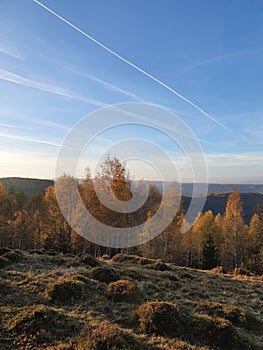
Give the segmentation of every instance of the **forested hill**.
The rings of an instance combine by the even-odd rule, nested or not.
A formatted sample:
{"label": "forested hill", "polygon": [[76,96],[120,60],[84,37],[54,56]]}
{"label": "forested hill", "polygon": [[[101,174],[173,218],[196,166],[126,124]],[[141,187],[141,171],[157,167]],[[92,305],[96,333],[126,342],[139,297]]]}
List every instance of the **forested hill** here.
{"label": "forested hill", "polygon": [[[248,224],[251,218],[255,212],[258,212],[260,205],[262,208],[263,200],[263,194],[259,193],[241,193],[241,198],[243,206],[243,218],[246,224]],[[205,204],[203,209],[203,213],[209,210],[211,210],[215,216],[217,213],[224,214],[226,206],[229,194],[230,193],[214,193],[207,196]],[[185,211],[188,208],[192,197],[183,197],[183,204]],[[201,197],[195,197],[193,201],[198,201],[203,198]]]}
{"label": "forested hill", "polygon": [[[208,194],[228,193],[232,192],[234,187],[237,186],[239,192],[242,193],[259,193],[263,194],[263,184],[222,184],[210,183],[208,186]],[[182,183],[182,195],[185,196],[191,197],[193,192],[193,183]],[[162,189],[163,185],[161,181],[149,181],[149,184],[155,184],[159,189],[162,193]],[[204,195],[202,186],[196,186],[195,191],[196,191],[196,195]],[[168,185],[172,183],[173,182],[167,182]]]}
{"label": "forested hill", "polygon": [[[24,192],[30,195],[41,192],[42,194],[47,187],[54,184],[54,181],[49,179],[35,179],[29,178],[11,177],[6,178],[0,178],[0,182],[4,184],[6,192],[13,186],[18,192]],[[208,194],[210,195],[215,194],[216,199],[218,199],[218,194],[227,194],[233,192],[233,184],[209,184],[208,189]],[[241,193],[259,193],[263,194],[263,184],[237,184],[238,190]],[[182,195],[188,197],[192,197],[193,187],[193,183],[182,183]],[[156,185],[159,189],[162,193],[162,181],[148,181],[149,185],[150,184]],[[204,195],[201,191],[198,195]],[[166,183],[169,184],[169,182]]]}
{"label": "forested hill", "polygon": [[[54,184],[54,180],[42,179],[35,179],[27,178],[11,177],[9,178],[1,178],[0,180],[3,184],[7,193],[12,186],[19,192],[24,192],[30,196],[37,193],[44,193],[46,188]],[[253,214],[257,211],[257,207],[263,203],[263,185],[237,185],[240,192],[243,205],[244,219],[246,223],[248,223]],[[227,185],[209,184],[209,193],[207,197],[203,211],[212,210],[213,214],[224,213],[228,197],[233,188],[233,185]],[[182,184],[182,187],[184,208],[186,211],[191,201],[192,184]],[[149,183],[154,184],[159,188],[161,184],[154,182]],[[196,201],[200,200],[201,196],[194,199]],[[250,188],[251,193],[246,193]],[[225,190],[225,193],[222,193],[221,190]],[[252,190],[256,193],[252,193]]]}
{"label": "forested hill", "polygon": [[37,193],[44,193],[46,188],[54,184],[54,180],[42,179],[23,178],[17,177],[9,177],[7,178],[0,178],[0,181],[4,186],[6,193],[8,192],[11,187],[14,187],[16,191],[21,192],[23,192],[30,196],[31,196]]}

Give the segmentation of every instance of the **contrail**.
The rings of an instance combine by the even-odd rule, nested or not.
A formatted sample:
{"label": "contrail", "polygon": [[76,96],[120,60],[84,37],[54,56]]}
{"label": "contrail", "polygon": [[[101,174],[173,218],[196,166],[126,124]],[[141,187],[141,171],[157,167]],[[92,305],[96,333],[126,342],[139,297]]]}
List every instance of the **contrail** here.
{"label": "contrail", "polygon": [[78,27],[49,8],[37,0],[32,0],[37,4],[55,16],[68,25],[76,30],[84,36],[92,41],[110,53],[138,71],[171,92],[178,97],[193,107],[214,122],[225,129],[231,132],[231,130],[227,127],[218,121],[197,105],[193,102],[176,91],[168,85],[163,82],[152,75],[138,66],[117,53],[97,40],[93,37],[82,30]]}

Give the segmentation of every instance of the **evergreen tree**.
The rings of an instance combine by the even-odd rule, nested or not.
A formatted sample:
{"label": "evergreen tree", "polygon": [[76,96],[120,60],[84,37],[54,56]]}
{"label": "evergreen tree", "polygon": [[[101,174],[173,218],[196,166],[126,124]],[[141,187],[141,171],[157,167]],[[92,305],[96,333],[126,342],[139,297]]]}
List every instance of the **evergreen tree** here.
{"label": "evergreen tree", "polygon": [[206,240],[205,238],[203,243],[202,260],[202,268],[207,270],[216,267],[218,263],[217,256],[217,249],[214,243],[213,237],[210,233]]}

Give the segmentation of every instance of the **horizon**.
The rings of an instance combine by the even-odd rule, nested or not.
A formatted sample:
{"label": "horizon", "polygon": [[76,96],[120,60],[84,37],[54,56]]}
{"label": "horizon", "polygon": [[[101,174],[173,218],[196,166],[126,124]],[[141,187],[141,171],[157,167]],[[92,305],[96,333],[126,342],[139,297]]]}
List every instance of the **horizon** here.
{"label": "horizon", "polygon": [[[259,186],[263,185],[263,182],[247,182],[241,183],[243,182],[235,183],[236,182],[231,183],[227,182],[223,183],[215,182],[209,182],[206,184],[211,185],[223,185],[234,186],[245,185],[250,186],[248,185],[256,186],[258,185]],[[56,179],[52,178],[44,178],[38,177],[40,178],[30,177],[10,176],[5,177],[4,175],[4,177],[0,177],[0,183],[2,179],[19,179],[34,180],[53,181],[54,181],[55,183]],[[142,180],[148,182],[163,182],[160,180],[152,180],[137,178],[131,180],[134,181],[138,181]],[[190,184],[188,185],[195,184],[203,184],[199,182],[182,182],[179,184],[185,185]],[[176,181],[164,180],[164,182],[168,182],[171,183]],[[77,178],[77,180],[83,180],[86,178],[82,177],[84,178]]]}
{"label": "horizon", "polygon": [[[263,163],[262,144],[263,129],[262,82],[263,78],[262,57],[263,4],[253,0],[248,3],[222,1],[218,3],[192,1],[187,4],[182,1],[167,1],[165,8],[160,1],[147,4],[137,0],[131,3],[101,1],[97,2],[79,0],[74,3],[55,3],[49,0],[24,2],[14,0],[2,2],[0,6],[0,89],[2,100],[0,110],[1,162],[0,177],[55,178],[57,160],[61,146],[69,133],[85,116],[89,116],[92,126],[100,127],[100,121],[92,118],[93,114],[108,106],[123,103],[149,103],[153,106],[160,106],[175,115],[175,126],[171,122],[168,127],[176,129],[176,118],[180,119],[193,133],[207,164],[208,177],[205,183],[216,184],[262,184]],[[97,162],[104,153],[114,149],[113,155],[118,155],[118,145],[123,139],[136,138],[147,139],[168,155],[168,161],[158,157],[150,149],[142,149],[137,159],[127,159],[128,168],[139,178],[146,178],[150,181],[173,180],[183,183],[195,183],[191,160],[182,145],[167,137],[165,121],[158,116],[152,116],[155,128],[149,124],[127,125],[101,130],[81,154],[74,177],[84,177],[86,165],[95,175]],[[161,167],[161,175],[153,166],[152,161],[156,161]],[[171,173],[169,161],[176,169],[178,174]],[[124,146],[121,152],[129,154],[129,146]],[[155,126],[159,117],[159,129]]]}

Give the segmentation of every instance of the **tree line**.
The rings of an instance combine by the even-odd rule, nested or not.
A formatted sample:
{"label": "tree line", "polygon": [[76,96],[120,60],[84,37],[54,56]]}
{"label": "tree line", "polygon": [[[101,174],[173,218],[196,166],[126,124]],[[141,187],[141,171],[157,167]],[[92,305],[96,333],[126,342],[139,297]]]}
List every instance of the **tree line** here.
{"label": "tree line", "polygon": [[[181,233],[181,226],[185,218],[182,201],[179,208],[171,223],[161,234],[145,243],[132,248],[120,249],[100,246],[78,235],[70,226],[61,213],[57,202],[55,186],[48,187],[44,194],[36,194],[30,197],[12,188],[5,194],[4,186],[0,183],[0,247],[9,247],[26,250],[54,250],[66,254],[88,253],[98,257],[106,253],[111,256],[117,253],[137,254],[149,258],[162,259],[180,266],[185,266],[194,268],[211,269],[218,266],[222,266],[225,272],[231,272],[236,268],[242,267],[258,274],[263,274],[263,205],[252,217],[248,226],[243,222],[242,204],[239,192],[236,188],[229,196],[224,215],[213,215],[212,211],[200,213],[193,226],[185,233]],[[83,181],[79,181],[71,176],[65,174],[56,181],[56,188],[67,188],[73,181],[76,185],[81,198],[86,208],[97,220],[113,227],[129,228],[140,224],[145,223],[142,236],[151,237],[151,219],[157,212],[163,197],[156,185],[149,185],[149,191],[147,199],[143,206],[133,212],[121,213],[111,210],[101,202],[95,189],[99,189],[102,194],[110,188],[116,197],[122,201],[129,201],[132,197],[131,186],[132,182],[124,164],[119,159],[107,157],[101,165],[101,169],[93,180],[89,172]],[[169,210],[171,203],[174,199],[169,193],[174,193],[171,187],[167,189],[168,193],[164,204],[163,215]],[[140,194],[146,185],[142,179],[136,182],[135,191]],[[78,209],[73,207],[69,211],[69,215],[74,216],[74,220],[80,220]],[[91,225],[88,229],[92,235],[98,234]],[[71,202],[65,190],[65,203]]]}

